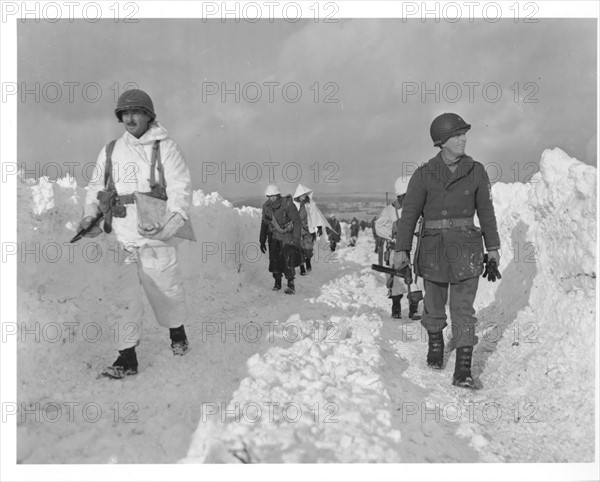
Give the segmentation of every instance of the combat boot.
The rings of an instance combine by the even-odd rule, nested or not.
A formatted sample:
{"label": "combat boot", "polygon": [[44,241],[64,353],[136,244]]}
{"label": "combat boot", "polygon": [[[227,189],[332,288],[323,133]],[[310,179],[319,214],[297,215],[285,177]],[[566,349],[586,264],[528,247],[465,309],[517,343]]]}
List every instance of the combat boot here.
{"label": "combat boot", "polygon": [[280,275],[278,276],[274,276],[275,280],[274,285],[272,289],[273,291],[277,291],[281,290],[282,286],[282,276]]}
{"label": "combat boot", "polygon": [[473,348],[472,346],[466,346],[464,347],[457,348],[456,353],[456,361],[452,384],[456,386],[474,389],[478,389],[473,379],[471,372],[471,368]]}
{"label": "combat boot", "polygon": [[433,368],[438,370],[442,369],[443,365],[444,351],[444,347],[443,332],[441,331],[439,332],[428,332],[428,342],[427,365]]}
{"label": "combat boot", "polygon": [[119,356],[112,366],[106,367],[103,371],[101,375],[110,378],[117,379],[121,379],[126,376],[138,374],[138,364],[135,347],[124,349],[119,351]]}
{"label": "combat boot", "polygon": [[300,264],[300,275],[302,276],[306,276],[307,274],[307,272],[303,263],[301,266]]}
{"label": "combat boot", "polygon": [[171,346],[174,356],[182,356],[186,354],[189,350],[189,343],[185,331],[183,324],[179,328],[170,328],[170,332]]}
{"label": "combat boot", "polygon": [[409,303],[409,318],[412,320],[420,320],[422,315],[418,314],[418,302],[414,303]]}
{"label": "combat boot", "polygon": [[392,318],[396,319],[400,319],[401,317],[401,307],[400,300],[402,299],[403,295],[397,295],[395,296],[390,296],[392,300],[392,310],[391,314]]}
{"label": "combat boot", "polygon": [[307,258],[306,261],[306,268],[307,272],[311,272],[312,268],[311,262],[310,258]]}
{"label": "combat boot", "polygon": [[295,294],[295,288],[294,279],[289,279],[287,283],[287,287],[283,291],[287,294]]}

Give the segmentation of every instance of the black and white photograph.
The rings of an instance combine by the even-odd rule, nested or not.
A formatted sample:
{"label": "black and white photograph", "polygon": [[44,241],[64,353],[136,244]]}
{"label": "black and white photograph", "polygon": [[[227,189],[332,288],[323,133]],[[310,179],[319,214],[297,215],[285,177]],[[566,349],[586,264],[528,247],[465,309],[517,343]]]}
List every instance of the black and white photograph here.
{"label": "black and white photograph", "polygon": [[331,480],[599,480],[598,445],[598,3],[594,1],[426,2],[323,1],[222,1],[2,2],[1,7],[1,331],[1,480]]}

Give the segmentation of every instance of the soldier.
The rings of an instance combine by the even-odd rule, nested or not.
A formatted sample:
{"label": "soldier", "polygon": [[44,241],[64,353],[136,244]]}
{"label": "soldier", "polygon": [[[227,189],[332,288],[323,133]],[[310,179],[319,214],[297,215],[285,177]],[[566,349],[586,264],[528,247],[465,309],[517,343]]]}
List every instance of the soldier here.
{"label": "soldier", "polygon": [[[184,326],[187,316],[186,302],[178,259],[177,245],[183,240],[174,237],[187,219],[191,198],[191,184],[189,172],[179,147],[157,121],[152,100],[148,94],[140,90],[129,90],[120,95],[114,112],[119,122],[124,123],[125,133],[102,149],[97,159],[95,175],[87,187],[85,212],[79,230],[90,227],[100,212],[104,215],[103,229],[108,235],[110,260],[103,266],[111,271],[112,284],[106,287],[104,296],[110,320],[115,322],[119,356],[112,366],[106,368],[101,375],[113,378],[120,378],[138,373],[138,362],[135,348],[141,340],[143,313],[142,291],[146,294],[160,325],[169,328],[173,355],[183,355],[188,351],[189,345]],[[138,216],[134,203],[136,191],[145,193],[153,197],[166,200],[166,215],[158,225],[146,225]],[[99,226],[94,226],[84,235],[94,237],[101,233]]]}
{"label": "soldier", "polygon": [[300,183],[294,194],[294,203],[299,213],[302,223],[301,238],[303,261],[300,267],[300,275],[304,276],[312,270],[311,260],[314,250],[314,245],[317,235],[321,237],[323,226],[330,227],[328,222],[316,204],[313,199],[313,191]]}
{"label": "soldier", "polygon": [[[400,218],[408,180],[406,177],[400,177],[396,179],[394,186],[397,198],[391,203],[385,207],[374,225],[380,237],[386,241],[386,251],[383,259],[388,266],[390,263],[390,255],[394,250],[397,235],[396,231],[397,227],[396,223]],[[392,318],[401,319],[401,300],[405,294],[409,293],[409,288],[402,277],[394,276],[390,276],[387,283],[389,290],[389,297],[392,301],[392,310],[391,314]],[[413,301],[409,300],[409,318],[413,320],[420,320],[421,316],[418,313],[418,301]],[[420,288],[415,281],[415,288],[420,290]]]}
{"label": "soldier", "polygon": [[285,275],[287,282],[287,287],[283,290],[287,294],[295,294],[295,267],[300,265],[302,257],[300,244],[302,223],[298,212],[290,195],[282,197],[278,186],[272,184],[267,187],[265,194],[268,199],[263,205],[261,227],[259,238],[261,253],[266,253],[268,240],[269,258],[269,269],[275,280],[273,291],[279,291],[282,286],[282,276]]}
{"label": "soldier", "polygon": [[[473,347],[478,341],[475,331],[476,320],[473,305],[477,290],[479,278],[484,268],[483,241],[487,250],[488,259],[498,263],[500,243],[492,200],[490,182],[483,165],[465,154],[466,133],[472,127],[456,114],[446,113],[437,117],[431,124],[430,133],[435,147],[441,148],[437,155],[418,168],[410,179],[398,227],[398,236],[395,248],[394,265],[398,269],[408,261],[413,242],[413,235],[418,218],[423,215],[424,225],[419,251],[415,256],[416,273],[425,280],[425,294],[422,324],[428,333],[429,345],[427,357],[428,365],[439,370],[443,367],[444,344],[442,330],[447,326],[445,306],[450,291],[453,343],[457,349],[453,385],[477,389],[472,377],[471,368]],[[476,212],[482,228],[475,226],[472,218]]]}
{"label": "soldier", "polygon": [[353,217],[350,224],[350,240],[349,244],[351,247],[355,247],[358,238],[359,232],[359,223],[357,218]]}
{"label": "soldier", "polygon": [[335,214],[332,214],[330,217],[329,223],[331,227],[327,227],[326,231],[330,245],[331,252],[334,252],[338,243],[340,242],[341,238],[341,225]]}

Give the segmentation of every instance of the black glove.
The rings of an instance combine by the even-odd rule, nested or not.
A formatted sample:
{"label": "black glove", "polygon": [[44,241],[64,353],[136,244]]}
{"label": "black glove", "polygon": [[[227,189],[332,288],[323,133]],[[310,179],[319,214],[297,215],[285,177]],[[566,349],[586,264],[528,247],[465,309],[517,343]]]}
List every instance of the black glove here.
{"label": "black glove", "polygon": [[267,250],[266,244],[267,243],[264,242],[260,243],[260,249],[263,254],[265,254]]}
{"label": "black glove", "polygon": [[483,277],[489,279],[487,280],[494,283],[497,279],[501,279],[502,277],[498,269],[498,262],[494,259],[488,260],[487,252],[484,256],[484,263],[485,267]]}
{"label": "black glove", "polygon": [[323,232],[322,231],[322,226],[318,226],[317,229],[317,234],[318,236],[322,236]]}

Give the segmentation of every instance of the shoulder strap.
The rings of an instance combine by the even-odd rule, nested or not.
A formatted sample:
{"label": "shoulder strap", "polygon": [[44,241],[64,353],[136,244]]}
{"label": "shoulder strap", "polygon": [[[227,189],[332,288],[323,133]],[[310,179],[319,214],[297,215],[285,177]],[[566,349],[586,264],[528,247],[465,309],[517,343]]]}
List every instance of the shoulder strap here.
{"label": "shoulder strap", "polygon": [[155,140],[153,147],[151,163],[150,185],[151,187],[155,186],[156,182],[155,175],[155,168],[159,173],[159,185],[166,189],[166,181],[164,175],[164,171],[162,162],[161,158],[160,145],[160,140]]}
{"label": "shoulder strap", "polygon": [[112,154],[117,140],[113,140],[105,146],[105,153],[106,157],[105,166],[104,179],[105,189],[110,191],[114,191],[115,189],[112,173]]}

